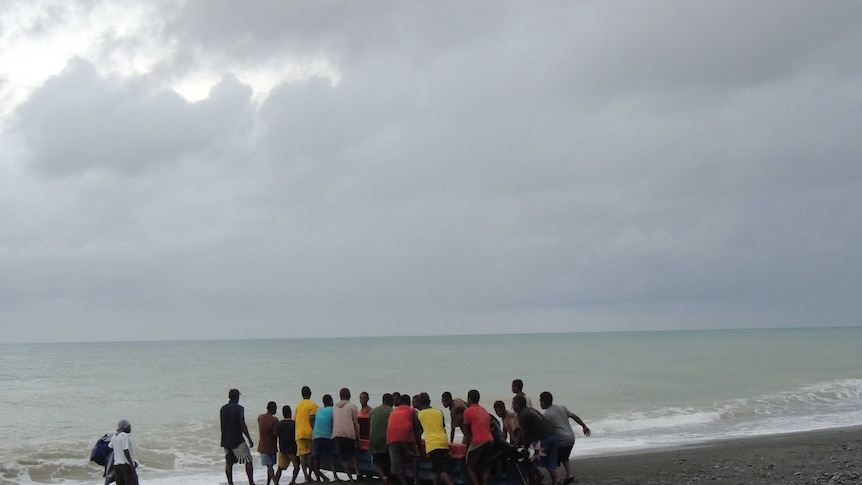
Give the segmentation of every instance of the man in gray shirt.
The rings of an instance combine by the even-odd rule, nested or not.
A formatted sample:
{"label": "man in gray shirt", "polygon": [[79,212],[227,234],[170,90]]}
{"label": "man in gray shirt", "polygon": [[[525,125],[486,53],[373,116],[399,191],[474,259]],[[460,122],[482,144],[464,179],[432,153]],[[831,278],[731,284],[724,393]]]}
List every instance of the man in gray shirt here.
{"label": "man in gray shirt", "polygon": [[575,414],[562,405],[553,405],[553,395],[549,392],[545,391],[540,394],[540,405],[544,412],[544,416],[547,421],[553,425],[557,438],[557,452],[558,466],[562,464],[566,472],[565,484],[573,483],[574,479],[569,463],[569,459],[575,442],[575,434],[569,422],[570,418],[580,425],[585,436],[590,436],[591,432],[588,426]]}

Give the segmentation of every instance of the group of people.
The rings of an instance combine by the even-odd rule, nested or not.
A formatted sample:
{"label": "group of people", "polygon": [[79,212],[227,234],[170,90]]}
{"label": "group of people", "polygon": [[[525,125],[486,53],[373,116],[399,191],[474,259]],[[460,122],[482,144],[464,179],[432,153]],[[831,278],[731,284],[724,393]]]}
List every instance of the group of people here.
{"label": "group of people", "polygon": [[[338,480],[338,466],[350,482],[362,480],[356,454],[360,447],[360,417],[368,416],[368,449],[376,474],[388,485],[391,477],[397,477],[399,485],[407,485],[406,468],[411,468],[414,485],[419,484],[418,459],[426,455],[431,462],[434,484],[454,485],[445,468],[451,442],[455,441],[455,428],[460,429],[467,449],[466,466],[473,485],[488,485],[493,468],[511,457],[529,465],[524,478],[531,483],[541,483],[540,467],[546,469],[553,485],[560,485],[574,480],[568,461],[576,438],[568,419],[580,425],[584,435],[589,437],[591,430],[579,417],[564,406],[554,403],[551,392],[542,392],[539,401],[543,412],[533,408],[532,401],[523,391],[523,382],[517,379],[512,382],[513,397],[510,411],[502,401],[495,401],[493,409],[500,423],[480,403],[479,390],[469,390],[466,402],[445,391],[441,397],[441,405],[449,410],[451,427],[447,436],[444,411],[431,407],[431,396],[423,392],[413,396],[396,392],[383,394],[380,406],[368,406],[369,393],[361,392],[358,406],[350,402],[350,390],[342,387],[337,404],[329,394],[323,395],[321,408],[311,398],[311,388],[304,386],[294,414],[290,406],[282,406],[282,420],[276,418],[277,406],[275,402],[268,402],[266,412],[258,416],[259,451],[262,465],[267,468],[267,485],[279,483],[283,471],[292,465],[293,469],[290,485],[294,485],[301,470],[306,482],[329,480],[321,472],[321,468],[332,470],[334,480]],[[239,390],[230,389],[228,403],[221,408],[221,445],[226,451],[226,474],[229,485],[233,485],[233,464],[244,464],[250,485],[254,484],[251,450],[254,444],[245,421],[243,406],[239,405]],[[565,478],[557,477],[557,467],[562,464],[565,470]]]}

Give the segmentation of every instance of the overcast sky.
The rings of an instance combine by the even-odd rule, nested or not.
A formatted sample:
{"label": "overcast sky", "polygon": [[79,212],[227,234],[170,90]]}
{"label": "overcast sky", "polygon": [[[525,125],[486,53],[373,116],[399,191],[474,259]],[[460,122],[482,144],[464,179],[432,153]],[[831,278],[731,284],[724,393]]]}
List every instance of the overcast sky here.
{"label": "overcast sky", "polygon": [[0,342],[346,336],[861,325],[862,305],[862,1],[433,2],[242,2],[0,1]]}

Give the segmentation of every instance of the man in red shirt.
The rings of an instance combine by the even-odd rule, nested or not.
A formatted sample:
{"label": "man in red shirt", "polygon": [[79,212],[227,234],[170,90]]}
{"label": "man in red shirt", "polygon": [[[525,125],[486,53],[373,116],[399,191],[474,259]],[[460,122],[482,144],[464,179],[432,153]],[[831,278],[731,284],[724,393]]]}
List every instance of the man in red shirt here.
{"label": "man in red shirt", "polygon": [[468,445],[467,462],[468,472],[474,485],[487,485],[489,480],[494,438],[491,432],[490,421],[491,417],[485,408],[479,405],[480,394],[478,390],[473,389],[468,392],[468,407],[464,412],[462,430],[464,434],[464,442]]}
{"label": "man in red shirt", "polygon": [[421,438],[421,427],[415,409],[411,407],[411,396],[403,394],[397,407],[393,409],[388,419],[387,434],[387,447],[390,455],[391,465],[391,471],[399,477],[401,485],[406,485],[406,477],[404,467],[406,459],[410,461],[414,485],[419,485],[418,462],[418,457],[423,454]]}

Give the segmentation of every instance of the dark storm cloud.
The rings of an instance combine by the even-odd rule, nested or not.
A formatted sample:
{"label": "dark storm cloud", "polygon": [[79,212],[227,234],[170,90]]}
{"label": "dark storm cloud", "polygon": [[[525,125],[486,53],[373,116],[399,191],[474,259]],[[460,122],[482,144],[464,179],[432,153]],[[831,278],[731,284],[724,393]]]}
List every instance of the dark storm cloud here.
{"label": "dark storm cloud", "polygon": [[[173,47],[150,73],[130,79],[98,74],[99,61],[78,59],[31,94],[0,148],[14,157],[14,180],[0,206],[10,223],[1,229],[5,322],[41,321],[83,329],[113,321],[129,322],[136,338],[338,335],[857,324],[861,234],[859,157],[860,65],[852,46],[861,40],[856,3],[580,3],[525,8],[505,3],[438,6],[280,3],[251,9],[231,2],[192,2],[165,14],[164,43]],[[337,79],[313,75],[278,82],[260,103],[252,102],[252,87],[230,74],[235,69],[323,59],[337,69]],[[192,73],[201,65],[223,67],[223,79],[205,100],[191,103],[160,84],[162,76]]]}
{"label": "dark storm cloud", "polygon": [[236,132],[236,125],[246,119],[251,90],[229,79],[214,89],[218,105],[213,100],[191,104],[171,91],[150,92],[152,88],[145,83],[114,84],[99,78],[89,62],[74,59],[64,72],[45,83],[19,111],[19,128],[33,151],[32,164],[44,173],[70,174],[95,169],[137,173],[146,171],[149,165],[156,163],[171,163],[188,151],[204,149]]}

